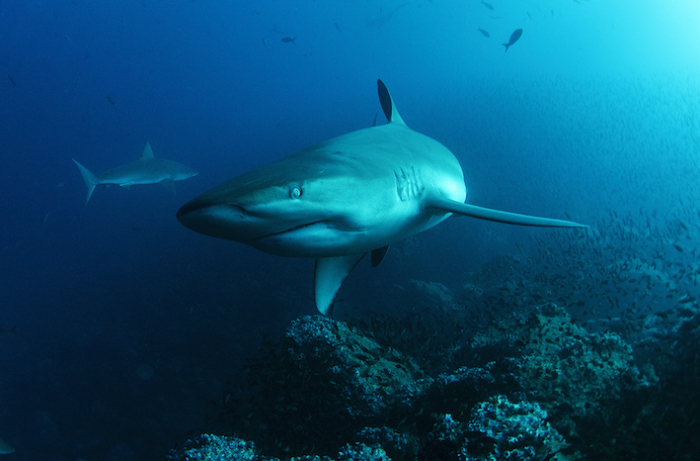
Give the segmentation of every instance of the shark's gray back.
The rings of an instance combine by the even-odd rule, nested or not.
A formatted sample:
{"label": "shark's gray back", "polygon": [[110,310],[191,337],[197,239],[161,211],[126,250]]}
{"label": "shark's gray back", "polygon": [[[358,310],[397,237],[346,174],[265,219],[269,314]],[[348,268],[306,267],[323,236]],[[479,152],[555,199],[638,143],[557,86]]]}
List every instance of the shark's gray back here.
{"label": "shark's gray back", "polygon": [[197,173],[190,168],[180,163],[169,160],[157,158],[142,158],[136,161],[107,170],[99,176],[99,184],[110,185],[125,185],[152,184],[160,182],[167,179],[178,180],[193,176]]}

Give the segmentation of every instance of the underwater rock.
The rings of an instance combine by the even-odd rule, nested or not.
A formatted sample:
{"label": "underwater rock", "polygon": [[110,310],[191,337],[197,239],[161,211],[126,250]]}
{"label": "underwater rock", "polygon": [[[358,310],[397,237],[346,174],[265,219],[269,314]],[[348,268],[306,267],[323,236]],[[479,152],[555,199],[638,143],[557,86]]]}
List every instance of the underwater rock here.
{"label": "underwater rock", "polygon": [[461,306],[453,301],[454,296],[450,289],[438,282],[430,282],[411,279],[410,283],[427,299],[423,302],[427,302],[433,309],[437,306],[443,309],[447,309],[456,311],[460,310]]}
{"label": "underwater rock", "polygon": [[426,442],[420,452],[420,459],[443,459],[447,460],[452,459],[457,459],[459,449],[465,438],[465,434],[466,426],[462,423],[453,419],[451,414],[442,414],[436,416],[436,421],[432,429],[429,433]]}
{"label": "underwater rock", "polygon": [[[248,385],[251,391],[247,399],[249,426],[244,435],[264,447],[276,446],[275,456],[290,452],[334,453],[339,447],[348,442],[347,435],[356,433],[366,426],[375,426],[393,402],[393,394],[406,383],[416,382],[423,374],[414,360],[389,347],[382,347],[373,339],[354,332],[345,323],[320,316],[308,316],[292,321],[281,344],[272,345],[249,363],[247,373]],[[233,417],[232,424],[238,424]]]}
{"label": "underwater rock", "polygon": [[392,461],[391,459],[382,448],[377,445],[371,447],[359,442],[356,442],[352,444],[346,444],[339,452],[337,460],[340,461]]}
{"label": "underwater rock", "polygon": [[644,343],[643,348],[644,367],[651,369],[658,382],[648,397],[638,400],[639,409],[634,418],[627,425],[626,437],[618,437],[617,451],[631,453],[639,460],[673,459],[700,459],[700,446],[697,435],[700,431],[700,392],[700,315],[694,315],[668,334],[660,336],[656,341]]}
{"label": "underwater rock", "polygon": [[382,447],[390,457],[397,458],[414,457],[418,450],[421,441],[417,436],[410,434],[400,432],[390,427],[385,426],[381,427],[365,427],[355,435],[355,440],[374,445],[378,445]]}
{"label": "underwater rock", "polygon": [[518,381],[528,400],[536,401],[545,407],[556,423],[556,427],[566,438],[583,437],[586,432],[600,428],[600,421],[608,421],[612,413],[619,411],[624,399],[639,392],[643,392],[653,385],[639,371],[633,361],[632,348],[615,333],[587,333],[585,329],[573,323],[565,309],[551,303],[539,307],[526,314],[520,314],[509,320],[496,323],[484,333],[476,336],[471,345],[471,352],[477,357],[485,355],[481,360],[490,360],[500,353],[501,357],[514,356],[518,364]]}
{"label": "underwater rock", "polygon": [[468,436],[460,451],[459,457],[460,461],[504,460],[521,461],[541,460],[551,453],[556,453],[567,445],[562,436],[547,421],[548,413],[537,404],[524,401],[513,403],[504,395],[498,395],[475,406],[472,410],[471,418],[468,424]]}
{"label": "underwater rock", "polygon": [[313,371],[321,379],[326,378],[329,386],[340,391],[342,395],[342,412],[347,412],[350,417],[367,417],[379,415],[386,406],[388,396],[405,383],[413,382],[421,375],[419,366],[410,358],[391,348],[384,348],[372,339],[354,332],[344,323],[319,316],[308,316],[293,321],[286,333],[287,351],[299,369]]}
{"label": "underwater rock", "polygon": [[[460,341],[439,343],[441,348],[421,349],[438,358],[449,372],[432,371],[429,377],[410,355],[410,348],[402,352],[374,338],[373,327],[385,329],[387,322],[372,321],[360,329],[326,317],[310,316],[292,321],[282,341],[268,344],[247,364],[245,393],[227,398],[221,432],[253,440],[264,454],[288,459],[293,455],[312,453],[292,459],[300,461],[328,461],[337,454],[341,459],[446,460],[524,459],[542,460],[556,452],[558,458],[580,459],[593,454],[609,460],[621,454],[622,438],[630,434],[629,426],[649,421],[643,417],[657,387],[651,377],[656,362],[645,375],[633,363],[632,348],[615,333],[590,333],[572,321],[564,308],[550,303],[515,313]],[[689,322],[677,333],[686,335],[686,342],[699,327]],[[411,338],[412,331],[398,325],[389,329]]]}
{"label": "underwater rock", "polygon": [[422,413],[431,414],[450,414],[459,419],[463,419],[468,416],[472,406],[493,395],[500,393],[519,391],[521,387],[517,380],[515,362],[505,359],[502,363],[490,362],[483,367],[461,367],[451,373],[443,373],[434,378],[428,378],[405,385],[397,391],[394,397],[396,411],[401,411],[415,419]]}
{"label": "underwater rock", "polygon": [[207,434],[203,434],[193,440],[188,440],[182,449],[172,452],[168,457],[168,461],[194,461],[198,460],[207,461],[264,461],[262,460],[274,461],[269,458],[261,458],[256,456],[254,443],[233,437],[223,437]]}

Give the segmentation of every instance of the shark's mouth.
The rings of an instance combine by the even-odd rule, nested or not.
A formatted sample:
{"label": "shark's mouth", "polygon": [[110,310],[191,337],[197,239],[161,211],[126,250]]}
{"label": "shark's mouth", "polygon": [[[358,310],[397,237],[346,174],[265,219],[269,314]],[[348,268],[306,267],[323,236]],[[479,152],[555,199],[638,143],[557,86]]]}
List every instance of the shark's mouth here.
{"label": "shark's mouth", "polygon": [[260,242],[265,240],[269,240],[282,235],[286,235],[297,232],[303,229],[322,224],[327,224],[329,221],[323,220],[317,221],[299,225],[285,230],[268,234],[253,238],[245,242],[247,244],[252,244],[256,242]]}

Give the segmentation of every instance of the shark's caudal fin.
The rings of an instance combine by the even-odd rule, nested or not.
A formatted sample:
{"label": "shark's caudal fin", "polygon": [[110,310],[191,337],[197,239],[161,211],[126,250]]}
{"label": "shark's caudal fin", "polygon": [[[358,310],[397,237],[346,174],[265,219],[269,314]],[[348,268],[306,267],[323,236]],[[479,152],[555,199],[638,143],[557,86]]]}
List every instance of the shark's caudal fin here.
{"label": "shark's caudal fin", "polygon": [[93,192],[95,187],[99,182],[99,178],[96,176],[80,163],[74,159],[72,159],[79,169],[83,178],[87,188],[87,192],[86,203],[87,204]]}
{"label": "shark's caudal fin", "polygon": [[144,147],[142,154],[141,159],[150,159],[154,158],[153,152],[149,142],[147,141]]}
{"label": "shark's caudal fin", "polygon": [[364,256],[364,253],[357,255],[353,255],[333,257],[322,257],[316,259],[314,278],[314,291],[316,307],[323,315],[328,315],[332,313],[333,305],[338,291],[349,274]]}
{"label": "shark's caudal fin", "polygon": [[589,226],[569,221],[531,216],[501,211],[485,208],[440,198],[434,198],[426,201],[425,208],[433,208],[463,216],[467,216],[485,220],[516,225],[540,227],[588,228]]}

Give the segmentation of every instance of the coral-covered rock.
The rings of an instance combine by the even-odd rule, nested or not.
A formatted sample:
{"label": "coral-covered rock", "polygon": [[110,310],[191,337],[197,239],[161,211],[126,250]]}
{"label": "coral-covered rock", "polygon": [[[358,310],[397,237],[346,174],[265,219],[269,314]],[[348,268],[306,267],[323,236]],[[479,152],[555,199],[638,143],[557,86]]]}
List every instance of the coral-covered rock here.
{"label": "coral-covered rock", "polygon": [[414,382],[423,374],[415,362],[394,349],[380,346],[376,341],[353,331],[345,323],[319,316],[307,316],[293,321],[286,333],[284,341],[261,354],[248,365],[249,385],[254,391],[249,398],[252,407],[250,431],[245,434],[258,442],[262,440],[266,445],[278,443],[281,455],[288,451],[314,450],[323,453],[333,453],[348,440],[343,436],[356,433],[366,426],[372,426],[381,421],[393,399],[394,392],[405,384]]}
{"label": "coral-covered rock", "polygon": [[339,451],[337,459],[339,461],[393,461],[379,445],[369,446],[359,442],[356,442],[351,444],[347,444]]}
{"label": "coral-covered rock", "polygon": [[548,454],[557,452],[566,446],[564,439],[546,420],[549,414],[536,403],[523,402],[513,403],[505,396],[498,395],[485,402],[481,402],[473,408],[471,418],[468,424],[468,438],[460,450],[459,459],[464,461],[501,460],[520,461],[543,460]]}
{"label": "coral-covered rock", "polygon": [[476,336],[471,346],[475,354],[479,355],[482,349],[490,359],[498,349],[503,356],[516,355],[519,369],[518,380],[528,400],[539,402],[552,416],[558,430],[567,438],[581,436],[591,424],[596,425],[599,421],[608,419],[607,415],[618,410],[622,402],[622,396],[642,390],[651,385],[635,366],[631,347],[615,333],[590,333],[573,323],[565,310],[555,304],[547,304],[510,320],[496,323],[484,333]]}
{"label": "coral-covered rock", "polygon": [[[254,444],[238,438],[232,437],[223,437],[207,434],[203,434],[195,439],[187,441],[181,450],[171,453],[167,460],[171,461],[262,461],[262,458],[257,457]],[[272,461],[269,457],[264,459]]]}

